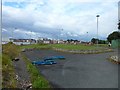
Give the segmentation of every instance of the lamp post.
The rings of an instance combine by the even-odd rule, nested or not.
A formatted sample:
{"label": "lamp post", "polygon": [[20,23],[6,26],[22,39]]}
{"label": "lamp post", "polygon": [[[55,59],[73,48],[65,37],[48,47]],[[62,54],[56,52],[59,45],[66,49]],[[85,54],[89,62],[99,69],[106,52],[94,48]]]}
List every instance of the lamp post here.
{"label": "lamp post", "polygon": [[[88,32],[86,32],[87,34],[87,39],[88,37]],[[88,41],[87,40],[87,42],[88,42]]]}
{"label": "lamp post", "polygon": [[97,17],[97,48],[98,46],[98,18],[101,16],[99,15],[95,16]]}
{"label": "lamp post", "polygon": [[62,37],[63,29],[64,28],[60,29],[60,40],[62,40]]}

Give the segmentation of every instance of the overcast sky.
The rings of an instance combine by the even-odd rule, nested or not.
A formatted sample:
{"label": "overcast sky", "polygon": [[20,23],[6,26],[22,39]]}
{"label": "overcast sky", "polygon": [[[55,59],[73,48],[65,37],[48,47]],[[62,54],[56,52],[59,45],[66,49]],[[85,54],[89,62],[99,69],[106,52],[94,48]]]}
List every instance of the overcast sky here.
{"label": "overcast sky", "polygon": [[98,30],[99,34],[98,34],[99,39],[106,39],[107,36],[112,32],[117,30],[118,16],[118,1],[120,0],[2,0],[2,34],[3,40],[8,40],[6,39],[11,37],[16,38],[32,38],[45,37],[55,39],[70,39],[87,40],[91,40],[92,37],[97,37],[97,22],[96,15],[98,14],[100,15],[99,20],[99,26]]}

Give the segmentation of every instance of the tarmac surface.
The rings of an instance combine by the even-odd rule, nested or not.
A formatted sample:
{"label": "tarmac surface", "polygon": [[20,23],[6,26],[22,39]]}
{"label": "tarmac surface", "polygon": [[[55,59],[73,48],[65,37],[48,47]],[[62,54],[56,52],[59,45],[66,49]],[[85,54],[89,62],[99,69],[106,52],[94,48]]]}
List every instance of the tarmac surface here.
{"label": "tarmac surface", "polygon": [[67,59],[63,60],[56,60],[57,64],[51,65],[42,65],[36,66],[39,70],[42,75],[55,87],[53,88],[118,88],[118,65],[108,61],[107,58],[111,55],[118,54],[115,52],[104,53],[98,54],[76,54],[61,52],[59,52],[51,50],[46,50],[46,49],[44,50],[35,50],[23,52],[27,57],[28,58],[32,61],[41,60],[45,57],[56,56],[61,56],[61,55],[65,57]]}

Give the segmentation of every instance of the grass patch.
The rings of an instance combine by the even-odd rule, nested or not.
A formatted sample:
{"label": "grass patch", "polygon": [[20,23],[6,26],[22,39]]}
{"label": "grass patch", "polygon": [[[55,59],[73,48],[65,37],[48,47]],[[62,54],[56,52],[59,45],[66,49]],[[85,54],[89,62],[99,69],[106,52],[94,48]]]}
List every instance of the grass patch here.
{"label": "grass patch", "polygon": [[15,71],[13,66],[12,59],[13,59],[19,55],[19,50],[17,45],[13,44],[11,42],[2,46],[2,77],[3,75],[2,80],[2,87],[5,88],[14,88],[18,87],[16,86],[16,82],[17,82],[15,78]]}
{"label": "grass patch", "polygon": [[30,76],[32,84],[32,88],[51,88],[51,87],[48,81],[41,75],[40,74],[37,68],[33,65],[31,63],[24,55],[22,55],[24,60],[25,60],[27,67],[27,69],[30,74]]}
{"label": "grass patch", "polygon": [[37,49],[44,48],[42,49],[47,48],[51,48],[51,45],[47,44],[32,44],[30,45],[24,45],[20,46],[20,49],[32,49],[33,48]]}
{"label": "grass patch", "polygon": [[2,88],[16,88],[16,84],[15,75],[14,71],[15,73],[14,68],[12,64],[11,58],[7,55],[6,54],[2,54]]}
{"label": "grass patch", "polygon": [[38,49],[42,49],[40,48],[45,49],[45,48],[49,49],[47,48],[52,49],[54,46],[54,48],[58,48],[68,50],[96,50],[108,48],[107,44],[98,44],[98,48],[97,45],[88,45],[80,44],[76,45],[72,44],[33,44],[31,45],[26,45],[20,46],[20,49],[32,49],[33,48]]}
{"label": "grass patch", "polygon": [[[9,44],[6,44],[2,46],[3,48],[2,61],[1,59],[2,63],[2,87],[5,88],[16,88],[17,86],[16,87],[16,82],[17,82],[15,78],[15,71],[13,66],[12,59],[13,59],[19,55],[20,54],[20,50],[24,48],[30,49],[31,48],[49,48],[49,46],[45,45],[34,44],[34,45],[18,46],[12,43],[7,43]],[[36,67],[29,62],[29,61],[24,55],[23,57],[25,61],[27,66],[27,70],[29,71],[31,79],[33,89],[34,88],[49,88],[51,87],[48,81],[41,75],[40,74]]]}
{"label": "grass patch", "polygon": [[7,55],[12,59],[13,59],[19,55],[20,51],[18,46],[14,44],[10,43],[9,43],[7,44],[6,44],[2,46],[3,48],[2,47],[3,51],[3,54]]}
{"label": "grass patch", "polygon": [[103,44],[98,45],[98,48],[97,45],[86,45],[82,44],[76,45],[71,44],[73,45],[69,44],[65,45],[66,44],[55,44],[50,46],[52,46],[52,47],[64,49],[69,50],[97,50],[101,49],[106,48],[106,45],[101,45]]}

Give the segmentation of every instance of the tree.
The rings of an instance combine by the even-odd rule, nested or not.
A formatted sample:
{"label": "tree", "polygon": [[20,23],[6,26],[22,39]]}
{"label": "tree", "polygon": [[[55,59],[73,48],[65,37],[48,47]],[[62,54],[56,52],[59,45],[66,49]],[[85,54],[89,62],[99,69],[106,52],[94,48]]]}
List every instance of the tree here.
{"label": "tree", "polygon": [[99,40],[98,43],[101,44],[107,44],[107,41],[105,40]]}
{"label": "tree", "polygon": [[112,40],[120,39],[120,32],[118,31],[114,31],[114,32],[108,35],[107,40],[111,43]]}
{"label": "tree", "polygon": [[120,31],[120,21],[119,19],[118,28]]}
{"label": "tree", "polygon": [[94,38],[92,38],[91,41],[92,43],[96,44],[98,39]]}
{"label": "tree", "polygon": [[96,44],[98,40],[98,44],[106,44],[108,42],[105,40],[101,40],[94,38],[92,38],[91,41],[92,43]]}

